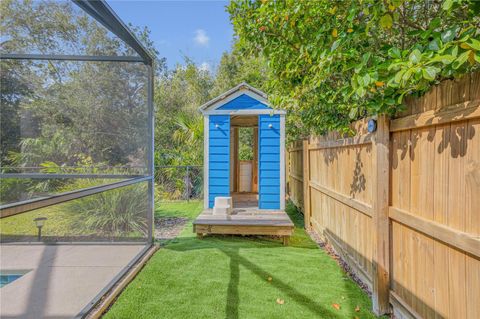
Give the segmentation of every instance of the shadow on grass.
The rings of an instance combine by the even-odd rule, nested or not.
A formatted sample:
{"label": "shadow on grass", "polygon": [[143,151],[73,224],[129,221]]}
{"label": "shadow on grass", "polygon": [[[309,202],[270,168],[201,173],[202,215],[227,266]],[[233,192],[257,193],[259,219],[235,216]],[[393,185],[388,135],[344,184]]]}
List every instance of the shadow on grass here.
{"label": "shadow on grass", "polygon": [[327,309],[310,298],[284,282],[277,277],[245,258],[239,255],[239,249],[223,249],[219,249],[230,258],[230,279],[227,292],[226,318],[231,319],[238,319],[239,295],[238,291],[239,279],[240,274],[239,269],[240,265],[249,270],[263,280],[270,277],[272,278],[271,283],[272,285],[303,306],[320,318],[326,317],[331,318],[341,318],[338,315]]}
{"label": "shadow on grass", "polygon": [[288,247],[283,246],[281,238],[274,238],[267,236],[242,236],[224,235],[210,235],[202,239],[198,239],[192,236],[182,236],[164,243],[164,249],[176,251],[187,251],[207,249],[215,249],[220,251],[229,257],[230,275],[227,291],[225,310],[226,318],[231,319],[235,319],[239,318],[239,298],[240,266],[244,267],[263,280],[272,277],[271,283],[274,287],[281,291],[287,296],[310,311],[318,317],[340,318],[339,316],[309,297],[249,260],[240,255],[241,249],[249,249],[276,248],[281,249],[290,248],[309,249],[318,250],[318,247],[303,230],[304,225],[302,215],[293,207],[288,207],[287,211],[295,226],[296,230],[294,236],[292,236]]}
{"label": "shadow on grass", "polygon": [[[226,306],[225,310],[227,319],[235,319],[239,318],[238,308],[239,306],[239,292],[238,290],[240,274],[240,266],[238,258],[233,258],[230,255],[230,278],[227,291]],[[238,249],[237,254],[238,256]]]}
{"label": "shadow on grass", "polygon": [[[230,274],[226,297],[225,312],[226,318],[231,319],[239,318],[240,295],[239,291],[240,279],[240,265],[262,280],[267,280],[270,276],[272,286],[279,290],[287,297],[311,312],[317,318],[340,318],[344,317],[325,306],[281,279],[248,259],[240,255],[242,249],[248,250],[269,248],[295,250],[319,250],[318,246],[303,229],[304,225],[303,217],[293,204],[289,203],[286,210],[295,226],[295,230],[288,247],[283,246],[281,238],[265,236],[210,235],[198,240],[193,233],[184,232],[181,236],[163,243],[164,249],[181,252],[200,250],[215,250],[220,251],[228,257]],[[345,280],[346,289],[345,295],[352,300],[358,299],[358,293],[353,292],[358,288],[355,283]],[[356,304],[351,304],[352,311]],[[190,223],[185,227],[191,227]]]}

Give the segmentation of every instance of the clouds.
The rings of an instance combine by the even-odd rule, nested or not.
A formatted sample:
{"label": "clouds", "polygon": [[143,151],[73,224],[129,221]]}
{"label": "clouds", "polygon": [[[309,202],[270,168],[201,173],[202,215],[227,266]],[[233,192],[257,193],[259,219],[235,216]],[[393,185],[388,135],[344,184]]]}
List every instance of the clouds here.
{"label": "clouds", "polygon": [[194,33],[195,33],[195,37],[193,38],[194,42],[200,46],[208,47],[210,39],[207,34],[205,30],[201,29],[197,29]]}
{"label": "clouds", "polygon": [[212,67],[211,64],[205,61],[200,64],[198,68],[202,71],[206,71],[210,72],[212,71]]}

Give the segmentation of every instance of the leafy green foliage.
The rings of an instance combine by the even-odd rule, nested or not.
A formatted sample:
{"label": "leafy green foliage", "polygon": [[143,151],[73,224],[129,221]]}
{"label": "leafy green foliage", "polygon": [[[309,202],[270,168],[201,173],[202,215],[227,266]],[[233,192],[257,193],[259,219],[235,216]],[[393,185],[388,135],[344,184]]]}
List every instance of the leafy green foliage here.
{"label": "leafy green foliage", "polygon": [[[67,211],[76,216],[73,226],[76,229],[81,229],[83,233],[90,233],[95,236],[104,237],[127,237],[135,235],[145,237],[147,234],[147,216],[148,208],[147,187],[146,183],[138,183],[133,185],[100,193],[75,200],[65,203],[63,207]],[[86,179],[80,179],[73,184],[69,185],[68,189],[80,189],[98,185],[98,181]]]}
{"label": "leafy green foliage", "polygon": [[[20,178],[4,178],[0,184],[0,203],[14,202],[14,201],[30,199],[35,197],[49,195],[59,193],[65,191],[77,189],[75,179],[48,178],[42,179],[32,178],[34,179]],[[120,174],[125,172],[125,168],[110,168],[106,169],[104,163],[93,163],[92,158],[81,155],[76,155],[77,161],[75,167],[60,165],[52,161],[46,161],[39,163],[38,172],[49,174],[75,173],[79,174],[86,173],[101,173]],[[18,168],[22,166],[23,161],[31,155],[30,153],[10,152],[9,160],[15,168],[2,168],[2,172],[8,173],[12,171],[17,171]],[[91,181],[90,186],[94,186],[111,182],[111,180],[96,179]],[[35,142],[35,139],[27,139],[23,141]],[[45,147],[51,146],[47,143]],[[40,155],[46,154],[42,152]]]}
{"label": "leafy green foliage", "polygon": [[[145,166],[148,141],[147,78],[147,68],[140,63],[85,62],[71,61],[1,60],[2,71],[2,119],[1,166],[14,166],[37,167],[49,161],[62,167],[80,165],[83,158],[90,157],[95,165],[102,163],[111,166]],[[0,24],[2,35],[6,40],[1,43],[2,52],[55,54],[116,55],[134,55],[133,50],[70,2],[42,1],[17,1],[7,0],[1,2],[2,18]],[[156,55],[148,30],[131,27],[151,52]],[[163,60],[156,60],[157,72],[163,67]]]}
{"label": "leafy green foliage", "polygon": [[215,82],[211,94],[213,98],[221,94],[242,82],[245,82],[261,90],[265,90],[266,86],[268,73],[266,60],[261,57],[256,57],[252,55],[246,55],[234,48],[232,52],[226,52],[223,54],[215,76]]}
{"label": "leafy green foliage", "polygon": [[420,94],[442,79],[457,77],[480,67],[480,21],[478,3],[466,0],[427,1],[419,0],[391,0],[381,1],[371,0],[341,1],[333,2],[329,0],[309,1],[256,1],[234,0],[228,7],[238,39],[237,48],[247,54],[257,55],[267,60],[269,73],[267,90],[274,105],[291,111],[287,119],[289,134],[295,136],[313,132],[320,133],[333,129],[346,129],[348,123],[365,115],[383,113],[393,114],[402,108],[402,100],[405,95]]}
{"label": "leafy green foliage", "polygon": [[184,66],[179,65],[173,70],[160,75],[156,82],[154,99],[156,108],[155,139],[155,165],[201,165],[203,156],[203,119],[197,108],[211,98],[210,92],[213,86],[213,77],[208,71],[200,70],[191,60],[187,59]]}
{"label": "leafy green foliage", "polygon": [[239,160],[253,160],[253,129],[251,128],[239,128],[239,148],[238,153]]}
{"label": "leafy green foliage", "polygon": [[155,90],[156,117],[155,134],[156,151],[155,158],[156,165],[203,165],[203,119],[198,109],[202,104],[232,88],[242,82],[246,82],[263,90],[267,74],[265,61],[260,58],[242,55],[237,50],[230,53],[224,53],[215,74],[201,69],[189,58],[185,58],[185,65],[177,65],[175,69],[161,74],[156,83]]}
{"label": "leafy green foliage", "polygon": [[[2,219],[0,223],[1,234],[6,241],[10,238],[15,239],[27,238],[36,236],[37,230],[33,220],[38,217],[48,217],[42,232],[44,241],[70,240],[73,236],[86,241],[125,238],[135,239],[140,238],[145,238],[147,231],[147,187],[145,183],[141,183],[105,192],[21,214]],[[110,179],[78,179],[69,181],[62,180],[55,190],[50,187],[49,192],[63,192],[101,185],[117,181]],[[25,188],[18,189],[17,196],[32,186],[27,179],[19,179]],[[14,179],[5,179],[6,187],[9,192],[15,191],[7,184]],[[0,189],[4,187],[3,178]]]}

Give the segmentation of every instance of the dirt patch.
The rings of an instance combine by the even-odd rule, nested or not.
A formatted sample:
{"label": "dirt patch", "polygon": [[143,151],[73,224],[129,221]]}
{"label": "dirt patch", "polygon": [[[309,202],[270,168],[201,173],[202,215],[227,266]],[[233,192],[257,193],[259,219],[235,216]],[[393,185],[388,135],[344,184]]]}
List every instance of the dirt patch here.
{"label": "dirt patch", "polygon": [[182,217],[163,217],[155,219],[155,240],[166,240],[173,239],[178,236],[183,229],[185,225],[189,219]]}

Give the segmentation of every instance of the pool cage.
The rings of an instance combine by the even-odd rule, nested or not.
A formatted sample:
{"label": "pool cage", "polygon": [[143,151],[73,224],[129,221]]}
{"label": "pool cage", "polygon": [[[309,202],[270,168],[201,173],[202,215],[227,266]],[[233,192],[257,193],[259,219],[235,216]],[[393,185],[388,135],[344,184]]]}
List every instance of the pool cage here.
{"label": "pool cage", "polygon": [[[152,247],[154,197],[153,134],[153,89],[155,58],[138,39],[146,35],[145,30],[127,28],[105,1],[0,0],[0,90],[0,274],[2,278],[0,317],[31,318],[52,317],[85,317],[103,300],[103,296],[113,288]],[[3,277],[13,275],[18,279],[3,286]]]}
{"label": "pool cage", "polygon": [[1,61],[1,70],[0,239],[1,243],[103,243],[116,244],[135,243],[149,245],[153,242],[154,181],[153,176],[153,94],[154,58],[128,27],[122,22],[104,1],[17,1],[2,1]]}

